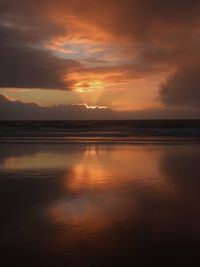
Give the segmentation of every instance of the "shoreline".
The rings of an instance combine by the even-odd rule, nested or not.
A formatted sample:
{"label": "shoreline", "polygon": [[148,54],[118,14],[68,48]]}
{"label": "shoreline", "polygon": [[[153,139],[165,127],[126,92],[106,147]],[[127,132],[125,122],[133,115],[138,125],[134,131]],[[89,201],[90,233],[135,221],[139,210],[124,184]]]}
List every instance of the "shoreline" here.
{"label": "shoreline", "polygon": [[12,136],[14,137],[0,137],[0,144],[44,144],[98,144],[151,144],[175,144],[196,143],[200,143],[200,138],[194,137],[157,137],[159,136],[153,137],[137,137],[123,138],[109,137],[111,138],[103,137],[49,137],[16,137]]}

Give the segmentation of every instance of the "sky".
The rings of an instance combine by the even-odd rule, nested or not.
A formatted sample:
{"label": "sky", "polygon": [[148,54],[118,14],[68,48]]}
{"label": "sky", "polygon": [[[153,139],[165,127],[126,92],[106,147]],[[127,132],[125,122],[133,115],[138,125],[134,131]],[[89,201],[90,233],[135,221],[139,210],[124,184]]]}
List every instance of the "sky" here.
{"label": "sky", "polygon": [[1,0],[0,7],[0,119],[95,119],[180,118],[200,118],[200,15],[200,0],[170,0],[166,1],[156,0],[36,0]]}

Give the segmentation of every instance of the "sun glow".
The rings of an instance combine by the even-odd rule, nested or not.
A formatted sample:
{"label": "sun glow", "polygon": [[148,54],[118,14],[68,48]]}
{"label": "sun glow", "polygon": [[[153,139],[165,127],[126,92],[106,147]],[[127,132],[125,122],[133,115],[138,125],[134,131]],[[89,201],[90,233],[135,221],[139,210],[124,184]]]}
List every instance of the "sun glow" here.
{"label": "sun glow", "polygon": [[66,79],[70,85],[72,90],[74,91],[81,92],[90,92],[99,90],[112,89],[113,87],[117,87],[125,83],[127,73],[126,73],[119,69],[108,70],[107,68],[93,69],[87,68],[89,69],[81,69],[78,71],[74,71],[67,74]]}
{"label": "sun glow", "polygon": [[77,82],[74,85],[74,91],[81,93],[88,92],[92,92],[96,90],[103,89],[104,85],[103,81],[96,79],[92,80],[85,81],[87,80],[85,80]]}
{"label": "sun glow", "polygon": [[109,107],[105,106],[100,106],[96,105],[96,106],[89,105],[85,103],[81,103],[79,104],[74,104],[75,106],[79,105],[77,106],[82,106],[88,109],[106,109]]}
{"label": "sun glow", "polygon": [[105,109],[108,107],[104,106],[90,106],[86,104],[83,105],[85,105],[87,109]]}
{"label": "sun glow", "polygon": [[88,103],[84,105],[89,109],[93,109],[98,108],[100,103],[100,108],[104,108],[104,104],[99,102],[104,92],[107,87],[107,82],[104,78],[102,74],[101,75],[97,73],[90,73],[86,71],[82,71],[84,72],[78,72],[68,73],[68,75],[67,79],[70,81],[70,85],[73,92],[77,93],[78,97],[81,99],[81,103]]}

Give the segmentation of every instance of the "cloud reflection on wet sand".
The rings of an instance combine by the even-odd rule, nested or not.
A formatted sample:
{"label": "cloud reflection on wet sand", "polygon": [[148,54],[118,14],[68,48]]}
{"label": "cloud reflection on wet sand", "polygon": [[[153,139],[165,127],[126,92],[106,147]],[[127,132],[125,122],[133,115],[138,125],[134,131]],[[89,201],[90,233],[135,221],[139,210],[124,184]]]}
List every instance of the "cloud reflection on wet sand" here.
{"label": "cloud reflection on wet sand", "polygon": [[68,261],[71,267],[81,259],[77,258],[77,253],[83,257],[82,265],[86,266],[102,264],[109,262],[112,255],[113,264],[120,263],[127,264],[139,260],[145,261],[145,256],[151,255],[152,262],[166,253],[170,259],[176,250],[177,254],[187,251],[194,254],[200,240],[199,215],[199,185],[198,180],[199,168],[198,164],[199,154],[198,145],[187,144],[175,145],[79,145],[41,145],[35,146],[5,145],[0,153],[1,170],[0,175],[0,191],[1,199],[0,206],[2,211],[1,228],[2,237],[0,247],[5,255],[13,254],[19,262],[23,260],[28,261],[34,255],[38,256],[38,267],[44,259],[47,266],[59,261],[59,266],[64,266]]}

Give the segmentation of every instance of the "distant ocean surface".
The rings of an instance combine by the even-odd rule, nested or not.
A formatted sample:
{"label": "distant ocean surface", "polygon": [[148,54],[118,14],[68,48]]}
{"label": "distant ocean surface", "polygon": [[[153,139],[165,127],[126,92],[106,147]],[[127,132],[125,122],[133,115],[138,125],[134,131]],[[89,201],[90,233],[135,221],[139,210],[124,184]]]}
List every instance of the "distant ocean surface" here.
{"label": "distant ocean surface", "polygon": [[150,141],[178,141],[176,140],[184,141],[193,140],[197,141],[200,140],[200,120],[144,120],[122,121],[103,121],[0,121],[0,143],[11,142],[96,142],[127,142]]}

